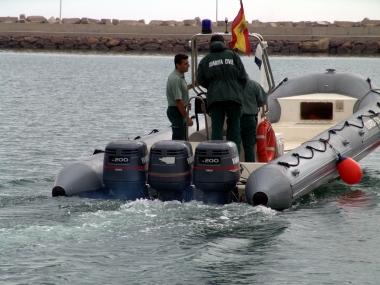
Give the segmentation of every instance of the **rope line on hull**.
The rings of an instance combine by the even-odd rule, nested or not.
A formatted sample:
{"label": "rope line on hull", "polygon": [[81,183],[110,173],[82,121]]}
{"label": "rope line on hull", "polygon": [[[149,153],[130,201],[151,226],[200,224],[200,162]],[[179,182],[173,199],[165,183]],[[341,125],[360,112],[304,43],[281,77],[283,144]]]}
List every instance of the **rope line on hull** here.
{"label": "rope line on hull", "polygon": [[[283,161],[279,161],[278,164],[287,168],[296,167],[300,164],[301,159],[305,159],[308,160],[314,158],[315,152],[326,152],[328,145],[335,151],[338,157],[341,157],[340,153],[336,151],[336,150],[330,143],[331,135],[334,134],[334,135],[346,128],[351,126],[360,129],[364,129],[365,125],[363,118],[367,118],[372,119],[380,116],[380,112],[376,112],[370,109],[368,111],[369,115],[365,115],[365,114],[357,116],[357,119],[361,121],[361,125],[359,125],[352,123],[347,120],[343,123],[342,127],[328,130],[328,135],[327,139],[321,138],[318,140],[314,140],[308,141],[308,143],[315,142],[319,142],[323,143],[324,149],[319,149],[309,145],[306,145],[306,149],[310,150],[310,156],[305,156],[298,153],[293,153],[292,156],[298,160],[294,163],[290,163]],[[371,89],[365,96],[370,92],[374,92],[380,96],[379,89]],[[380,130],[380,125],[377,120],[373,120],[376,124]],[[380,109],[380,102],[377,102],[377,105]]]}

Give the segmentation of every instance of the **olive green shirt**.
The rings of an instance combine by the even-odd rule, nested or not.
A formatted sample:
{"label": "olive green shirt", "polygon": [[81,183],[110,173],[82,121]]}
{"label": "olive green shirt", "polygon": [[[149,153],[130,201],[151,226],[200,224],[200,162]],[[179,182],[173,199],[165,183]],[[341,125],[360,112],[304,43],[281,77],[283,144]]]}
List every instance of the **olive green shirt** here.
{"label": "olive green shirt", "polygon": [[183,100],[184,104],[188,104],[189,98],[189,94],[184,74],[181,73],[176,70],[174,70],[169,76],[167,81],[166,94],[169,108],[171,106],[176,106],[176,100]]}
{"label": "olive green shirt", "polygon": [[265,104],[266,104],[267,99],[267,95],[266,93],[259,83],[258,83],[253,80],[248,80],[246,85],[244,91],[243,95],[242,114],[249,115],[255,115],[259,112],[259,107],[261,107]]}

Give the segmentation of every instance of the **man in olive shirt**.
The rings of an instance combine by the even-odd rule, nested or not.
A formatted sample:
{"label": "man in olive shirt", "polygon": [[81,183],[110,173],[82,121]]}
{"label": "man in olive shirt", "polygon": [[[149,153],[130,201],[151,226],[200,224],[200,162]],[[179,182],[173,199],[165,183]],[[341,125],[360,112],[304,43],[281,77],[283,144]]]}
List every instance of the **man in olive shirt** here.
{"label": "man in olive shirt", "polygon": [[240,138],[240,121],[243,92],[246,82],[246,72],[239,55],[226,47],[223,36],[218,34],[212,36],[210,42],[210,53],[201,60],[198,66],[197,82],[202,86],[207,88],[207,101],[212,123],[212,140],[223,140],[223,131],[224,121],[227,116],[227,132],[226,136],[227,140],[235,142],[240,153],[241,136]]}
{"label": "man in olive shirt", "polygon": [[242,107],[242,116],[240,121],[241,133],[241,137],[244,150],[245,158],[245,162],[254,162],[255,160],[254,146],[256,142],[256,138],[257,116],[259,108],[265,105],[267,100],[267,95],[261,85],[253,80],[248,80],[244,90],[243,102]]}
{"label": "man in olive shirt", "polygon": [[168,118],[172,125],[172,140],[186,140],[186,127],[194,125],[191,118],[187,116],[186,107],[189,101],[189,95],[188,90],[191,86],[188,86],[184,75],[188,70],[189,67],[188,56],[184,54],[177,54],[174,59],[175,66],[175,70],[170,74],[167,81],[166,94],[168,103],[167,114]]}

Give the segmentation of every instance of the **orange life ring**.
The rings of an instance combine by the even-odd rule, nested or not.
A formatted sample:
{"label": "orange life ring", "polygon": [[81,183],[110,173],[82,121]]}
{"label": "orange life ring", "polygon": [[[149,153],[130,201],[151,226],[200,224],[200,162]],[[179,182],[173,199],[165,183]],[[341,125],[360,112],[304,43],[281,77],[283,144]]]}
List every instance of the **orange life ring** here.
{"label": "orange life ring", "polygon": [[265,119],[258,125],[257,129],[257,133],[256,137],[257,143],[257,153],[258,161],[261,162],[268,162],[274,159],[276,154],[276,138],[275,133],[270,123],[267,119]]}

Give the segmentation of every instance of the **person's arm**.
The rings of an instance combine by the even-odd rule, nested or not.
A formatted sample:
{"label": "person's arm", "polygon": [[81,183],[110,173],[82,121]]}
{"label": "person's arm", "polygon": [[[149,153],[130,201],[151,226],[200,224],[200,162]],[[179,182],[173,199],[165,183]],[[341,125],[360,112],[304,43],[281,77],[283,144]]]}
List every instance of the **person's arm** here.
{"label": "person's arm", "polygon": [[260,84],[254,81],[252,81],[252,83],[255,89],[254,92],[255,90],[256,99],[258,107],[261,107],[267,104],[267,94],[264,90]]}
{"label": "person's arm", "polygon": [[238,78],[239,83],[241,84],[243,88],[244,88],[247,83],[248,77],[247,79],[247,74],[244,66],[239,55],[236,53],[234,53],[235,59],[236,64],[239,71]]}
{"label": "person's arm", "polygon": [[192,126],[193,124],[193,122],[190,117],[187,116],[185,105],[183,101],[184,100],[179,99],[177,100],[176,101],[176,105],[183,118],[185,118],[188,126]]}
{"label": "person's arm", "polygon": [[203,60],[202,59],[198,66],[197,75],[197,83],[202,86],[206,88],[207,89],[209,85],[209,83],[206,77],[205,73]]}

